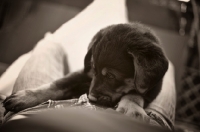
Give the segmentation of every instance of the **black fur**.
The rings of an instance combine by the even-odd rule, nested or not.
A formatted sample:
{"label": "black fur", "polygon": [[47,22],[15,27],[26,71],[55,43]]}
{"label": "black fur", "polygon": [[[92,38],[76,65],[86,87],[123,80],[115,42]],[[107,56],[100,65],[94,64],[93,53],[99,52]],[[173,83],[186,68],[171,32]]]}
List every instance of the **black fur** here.
{"label": "black fur", "polygon": [[[151,31],[151,30],[138,23],[132,24],[122,24],[114,25],[107,27],[96,34],[91,44],[90,44],[88,53],[85,60],[85,69],[89,69],[92,68],[90,63],[91,61],[91,57],[93,57],[93,62],[96,67],[96,72],[100,73],[101,69],[104,67],[110,67],[118,70],[125,74],[124,78],[129,78],[134,77],[134,89],[146,99],[150,102],[156,97],[159,92],[161,88],[162,83],[162,79],[164,75],[168,68],[168,62],[162,50],[160,43],[158,39]],[[100,78],[99,77],[95,83],[99,82]],[[149,93],[152,93],[148,95],[148,90],[152,90]],[[97,88],[96,84],[94,89],[98,89]],[[102,91],[106,90],[104,88]]]}

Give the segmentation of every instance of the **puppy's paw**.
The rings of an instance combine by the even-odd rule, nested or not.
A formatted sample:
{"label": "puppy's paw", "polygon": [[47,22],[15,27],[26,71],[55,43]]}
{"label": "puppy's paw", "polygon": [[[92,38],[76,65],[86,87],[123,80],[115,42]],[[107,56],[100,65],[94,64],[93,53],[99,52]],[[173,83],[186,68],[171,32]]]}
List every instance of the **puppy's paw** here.
{"label": "puppy's paw", "polygon": [[122,98],[118,105],[117,109],[115,110],[126,115],[127,116],[132,117],[134,118],[148,123],[150,120],[150,118],[146,113],[143,108],[132,100],[129,99],[131,98],[125,98],[127,97],[123,98]]}
{"label": "puppy's paw", "polygon": [[8,111],[17,112],[33,106],[37,104],[37,98],[34,92],[30,90],[23,90],[21,91],[20,91],[11,95],[8,97],[2,102],[4,107],[5,107],[6,111]]}

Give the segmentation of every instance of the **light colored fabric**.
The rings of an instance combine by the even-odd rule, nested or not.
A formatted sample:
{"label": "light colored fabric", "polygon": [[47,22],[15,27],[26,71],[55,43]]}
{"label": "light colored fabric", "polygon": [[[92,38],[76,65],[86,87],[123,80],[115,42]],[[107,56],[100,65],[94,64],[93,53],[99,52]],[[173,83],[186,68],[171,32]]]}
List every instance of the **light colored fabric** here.
{"label": "light colored fabric", "polygon": [[31,52],[29,52],[21,56],[15,61],[11,64],[11,66],[6,70],[7,71],[3,73],[0,79],[0,94],[2,97],[0,98],[5,98],[5,96],[9,96],[12,92],[13,87],[16,79],[19,73],[28,59],[30,58]]}
{"label": "light colored fabric", "polygon": [[[53,42],[62,44],[64,49],[65,49],[67,54],[70,72],[76,71],[82,68],[83,68],[83,62],[85,54],[86,54],[87,48],[94,34],[102,28],[107,26],[111,24],[123,23],[127,23],[128,22],[127,15],[127,10],[125,5],[126,1],[124,0],[96,0],[76,16],[72,19],[64,24],[53,33],[53,35],[48,34],[48,38],[44,37],[50,41],[50,40]],[[11,94],[14,84],[19,73],[26,62],[29,58],[31,53],[27,53],[27,54],[20,56],[7,70],[2,76],[0,79],[0,95],[4,95],[7,96]]]}
{"label": "light colored fabric", "polygon": [[13,89],[13,93],[14,93],[20,90],[36,88],[44,84],[47,84],[52,82],[60,78],[64,77],[65,74],[68,73],[68,66],[67,59],[65,51],[60,43],[57,43],[52,40],[52,36],[50,33],[46,34],[44,39],[40,40],[34,48],[30,57],[25,64],[18,76],[14,85]]}
{"label": "light colored fabric", "polygon": [[171,124],[172,125],[174,125],[175,116],[176,100],[176,94],[175,81],[174,68],[173,64],[169,61],[169,65],[168,70],[165,75],[163,81],[162,88],[159,94],[156,98],[146,109],[148,111],[149,109],[158,112],[158,113],[163,115]]}
{"label": "light colored fabric", "polygon": [[[16,114],[15,113],[11,113],[4,118],[3,123],[18,119],[29,118],[30,116],[31,115],[38,114],[43,111],[47,111],[51,109],[59,109],[68,108],[79,109],[84,110],[82,109],[97,111],[104,111],[109,109],[111,110],[115,110],[110,108],[99,106],[97,106],[90,102],[89,101],[87,94],[84,94],[79,97],[80,98],[75,99],[65,100],[58,101],[50,100],[39,105],[31,108],[26,109]],[[158,126],[166,128],[171,130],[170,127],[167,122],[163,118],[156,115],[154,115],[151,111],[146,113],[150,116],[150,119],[149,124],[156,126]],[[122,113],[117,113],[120,114]]]}

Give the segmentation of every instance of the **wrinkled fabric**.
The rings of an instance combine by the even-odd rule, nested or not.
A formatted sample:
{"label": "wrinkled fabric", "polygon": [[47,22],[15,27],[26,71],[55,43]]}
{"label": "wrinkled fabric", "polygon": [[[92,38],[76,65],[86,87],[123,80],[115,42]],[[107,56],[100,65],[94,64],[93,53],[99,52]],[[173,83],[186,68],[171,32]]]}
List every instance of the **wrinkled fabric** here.
{"label": "wrinkled fabric", "polygon": [[[27,117],[31,115],[36,114],[39,112],[41,112],[54,109],[71,108],[78,109],[82,109],[98,111],[106,110],[107,108],[105,107],[93,105],[94,104],[90,103],[88,98],[86,94],[84,94],[78,99],[74,99],[58,101],[50,100],[39,105],[31,108],[26,109],[18,113],[9,112],[4,118],[3,123],[6,123],[9,119],[9,121],[13,120],[17,116],[23,115],[23,116]],[[156,114],[151,111],[146,111],[148,116],[151,118],[149,119],[151,119],[149,124],[156,126],[163,127],[171,130],[170,126],[168,124],[160,115]]]}

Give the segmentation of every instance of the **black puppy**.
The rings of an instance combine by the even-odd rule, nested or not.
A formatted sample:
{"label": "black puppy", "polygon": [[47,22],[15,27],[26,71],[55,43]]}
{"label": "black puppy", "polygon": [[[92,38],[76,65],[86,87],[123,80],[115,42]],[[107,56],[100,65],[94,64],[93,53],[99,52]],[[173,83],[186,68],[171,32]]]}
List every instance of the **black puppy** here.
{"label": "black puppy", "polygon": [[88,52],[85,57],[84,66],[84,70],[70,74],[69,74],[63,78],[49,84],[47,84],[35,89],[23,90],[13,94],[5,99],[3,103],[7,111],[12,111],[17,112],[26,108],[34,106],[50,99],[54,100],[65,99],[69,99],[73,97],[77,97],[84,93],[88,93],[90,101],[104,106],[113,107],[118,105],[116,110],[124,113],[130,116],[139,116],[143,118],[146,117],[143,107],[152,101],[158,94],[161,88],[163,77],[168,68],[168,62],[164,54],[157,38],[147,27],[137,23],[131,24],[120,24],[107,27],[99,31],[94,37],[88,48]]}

